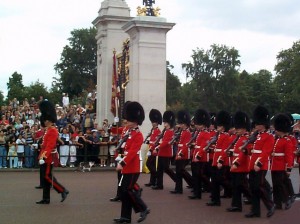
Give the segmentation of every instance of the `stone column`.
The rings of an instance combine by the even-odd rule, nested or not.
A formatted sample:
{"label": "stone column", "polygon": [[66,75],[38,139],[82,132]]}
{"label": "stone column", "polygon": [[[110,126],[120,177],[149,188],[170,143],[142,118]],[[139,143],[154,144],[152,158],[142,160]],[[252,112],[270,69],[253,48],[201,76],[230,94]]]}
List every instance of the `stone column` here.
{"label": "stone column", "polygon": [[121,52],[124,41],[128,38],[128,34],[127,34],[121,29],[126,23],[132,19],[130,16],[130,10],[127,4],[124,0],[105,0],[101,3],[101,7],[98,13],[98,17],[92,22],[97,28],[98,30],[96,38],[97,40],[97,108],[96,108],[99,125],[101,125],[103,119],[107,118],[111,122],[113,122],[114,118],[110,110],[111,108],[112,81],[113,67],[113,54],[114,48],[117,52]]}
{"label": "stone column", "polygon": [[151,123],[149,119],[149,113],[152,108],[158,109],[163,114],[166,109],[166,34],[176,24],[172,23],[167,23],[165,18],[149,16],[141,16],[134,18],[122,27],[125,32],[129,34],[130,38],[130,69],[129,82],[125,91],[126,100],[137,101],[143,105],[145,112],[145,120],[142,126],[142,130],[143,134],[147,134],[151,128]]}

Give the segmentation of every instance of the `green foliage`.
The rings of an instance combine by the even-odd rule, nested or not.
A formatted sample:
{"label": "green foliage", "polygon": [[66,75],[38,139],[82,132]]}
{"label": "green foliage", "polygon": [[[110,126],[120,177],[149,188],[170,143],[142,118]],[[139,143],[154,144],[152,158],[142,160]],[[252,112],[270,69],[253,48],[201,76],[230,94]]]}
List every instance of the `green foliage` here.
{"label": "green foliage", "polygon": [[0,106],[3,105],[4,105],[4,95],[2,91],[0,89]]}
{"label": "green foliage", "polygon": [[22,75],[16,72],[14,72],[11,77],[10,77],[8,82],[7,85],[8,92],[7,97],[7,101],[12,100],[15,98],[19,99],[18,100],[23,98],[24,94],[24,90],[23,79]]}
{"label": "green foliage", "polygon": [[60,76],[57,80],[62,92],[65,92],[69,94],[70,98],[74,96],[79,96],[82,91],[91,88],[93,89],[95,87],[97,78],[97,45],[95,37],[97,32],[96,28],[91,28],[87,29],[76,29],[71,32],[71,37],[68,39],[70,44],[65,46],[62,52],[60,62],[54,66],[55,70]]}
{"label": "green foliage", "polygon": [[24,96],[19,100],[23,100],[26,96],[27,99],[31,99],[29,98],[34,97],[35,99],[39,99],[40,96],[43,96],[44,100],[45,99],[49,97],[49,93],[47,89],[44,84],[39,82],[39,80],[38,80],[34,83],[32,83],[28,86],[24,87]]}
{"label": "green foliage", "polygon": [[173,70],[173,66],[169,64],[168,60],[167,63],[167,73],[166,90],[166,94],[167,108],[170,110],[178,110],[179,105],[178,105],[181,100],[180,91],[181,93],[181,83],[178,77],[174,75],[171,71],[172,68]]}

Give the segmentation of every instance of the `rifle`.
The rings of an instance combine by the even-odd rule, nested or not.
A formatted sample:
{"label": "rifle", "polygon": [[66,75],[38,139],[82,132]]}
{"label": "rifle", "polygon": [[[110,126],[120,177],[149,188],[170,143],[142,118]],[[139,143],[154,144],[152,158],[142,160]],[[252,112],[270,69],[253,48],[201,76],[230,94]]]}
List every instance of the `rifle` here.
{"label": "rifle", "polygon": [[248,153],[246,148],[249,144],[254,143],[257,137],[258,133],[258,131],[256,131],[252,133],[252,136],[251,134],[247,141],[245,141],[245,143],[240,147],[238,148],[245,154],[247,154]]}
{"label": "rifle", "polygon": [[178,132],[175,132],[171,140],[170,142],[169,140],[169,144],[172,145],[178,140],[180,136],[182,131],[180,127],[177,131]]}
{"label": "rifle", "polygon": [[145,138],[145,139],[143,143],[144,144],[149,144],[148,138],[151,136],[153,129],[153,127],[151,130]]}
{"label": "rifle", "polygon": [[235,136],[237,137],[233,140],[225,151],[225,152],[229,157],[233,155],[233,152],[229,150],[235,145],[235,144],[238,140],[240,136]]}
{"label": "rifle", "polygon": [[214,135],[216,136],[214,136],[210,139],[208,143],[204,148],[205,151],[209,152],[209,147],[217,142],[219,134],[219,132],[218,132]]}
{"label": "rifle", "polygon": [[121,150],[123,143],[125,143],[129,137],[130,133],[130,132],[128,129],[126,133],[121,140],[119,142],[115,150],[120,154],[122,153]]}
{"label": "rifle", "polygon": [[191,147],[192,145],[192,144],[197,137],[200,131],[198,130],[194,131],[194,132],[191,138],[187,144],[188,147]]}
{"label": "rifle", "polygon": [[163,136],[166,130],[166,128],[164,128],[162,132],[158,135],[153,145],[154,145],[154,150],[159,144],[159,143]]}

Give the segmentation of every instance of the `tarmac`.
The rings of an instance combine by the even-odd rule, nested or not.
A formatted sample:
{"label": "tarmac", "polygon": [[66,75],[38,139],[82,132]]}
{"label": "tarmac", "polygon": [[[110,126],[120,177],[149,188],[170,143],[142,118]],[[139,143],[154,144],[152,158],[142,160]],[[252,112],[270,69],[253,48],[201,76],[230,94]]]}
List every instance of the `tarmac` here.
{"label": "tarmac", "polygon": [[[51,203],[48,205],[38,205],[34,203],[42,198],[42,189],[35,189],[39,182],[39,174],[38,169],[24,169],[20,170],[10,169],[0,169],[0,190],[1,194],[0,201],[0,224],[36,224],[40,223],[47,224],[78,224],[110,224],[114,223],[112,219],[120,216],[121,202],[110,202],[109,199],[115,196],[117,185],[117,174],[113,168],[108,167],[104,168],[96,167],[90,172],[74,172],[74,168],[55,168],[54,173],[56,177],[70,192],[68,197],[62,204],[60,201],[61,195],[52,190],[51,193]],[[144,186],[149,180],[149,174],[142,173],[138,182],[143,188],[142,197],[151,211],[147,218],[142,224],[217,224],[249,224],[266,224],[270,223],[281,224],[286,223],[290,224],[299,223],[300,215],[300,199],[295,201],[291,209],[287,210],[276,210],[275,214],[270,218],[265,217],[267,212],[263,204],[261,205],[262,211],[262,218],[245,219],[244,215],[250,211],[250,205],[243,205],[243,212],[230,213],[225,211],[227,207],[230,207],[231,199],[222,199],[222,206],[218,207],[208,207],[204,204],[210,200],[208,193],[204,193],[201,200],[189,200],[187,195],[191,195],[190,189],[185,188],[182,195],[173,195],[168,192],[174,189],[174,184],[166,174],[164,177],[164,189],[156,191]],[[299,177],[298,170],[294,169],[292,173],[292,179],[295,191],[298,192],[299,184]],[[140,215],[133,212],[132,220],[134,224]]]}

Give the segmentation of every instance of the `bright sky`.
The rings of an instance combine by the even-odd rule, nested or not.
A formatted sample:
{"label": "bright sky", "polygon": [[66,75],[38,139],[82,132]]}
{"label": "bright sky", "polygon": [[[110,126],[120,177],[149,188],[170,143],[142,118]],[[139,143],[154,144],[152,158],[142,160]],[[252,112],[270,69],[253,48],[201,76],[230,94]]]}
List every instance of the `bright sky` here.
{"label": "bright sky", "polygon": [[[300,12],[299,1],[293,0],[212,0],[208,1],[200,0],[174,0],[170,1],[164,0],[156,0],[154,7],[161,7],[161,16],[166,18],[168,22],[173,22],[177,25],[167,34],[167,60],[176,67],[172,72],[180,77],[181,81],[185,81],[185,75],[180,65],[191,60],[192,50],[198,48],[209,49],[211,44],[223,44],[235,48],[239,51],[241,63],[240,71],[245,70],[252,74],[261,69],[266,69],[272,72],[276,63],[276,56],[282,50],[290,48],[294,42],[300,39]],[[51,86],[52,79],[55,75],[54,64],[58,62],[62,51],[73,29],[88,28],[92,26],[91,22],[97,17],[102,0],[0,0],[0,89],[6,96],[8,79],[16,71],[22,74],[24,85],[29,85],[38,80],[47,86]],[[142,6],[142,0],[125,0],[131,9],[131,16],[136,16],[136,6]]]}

